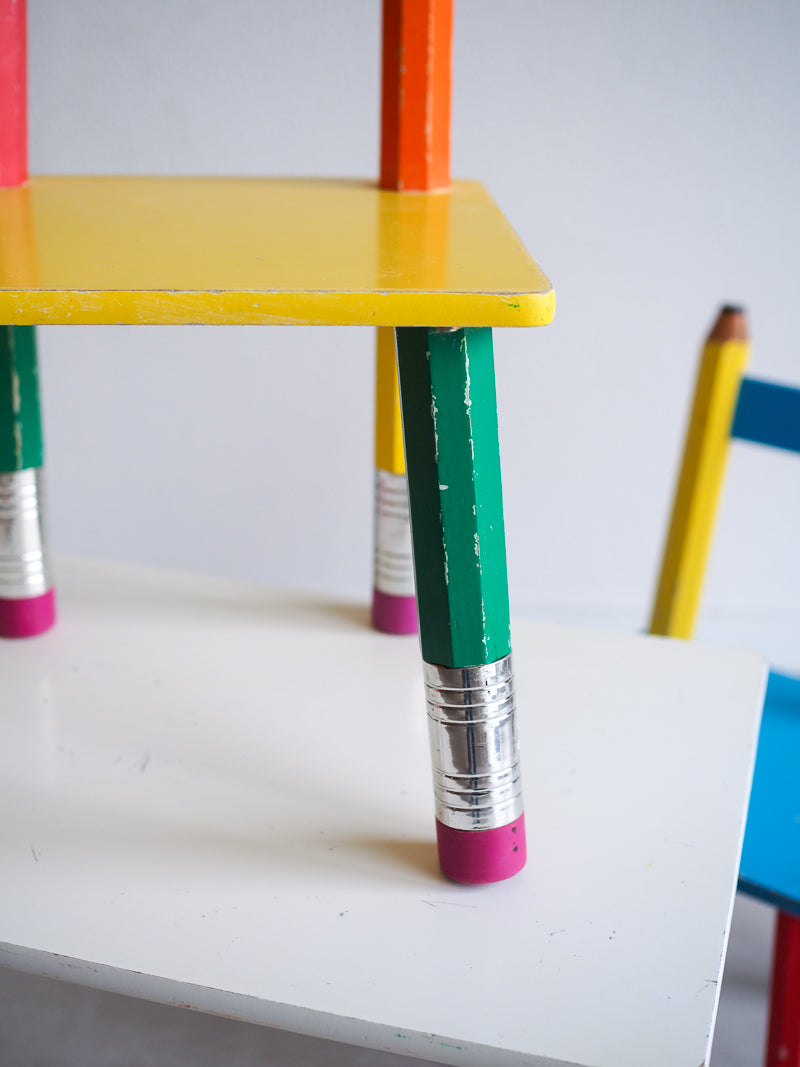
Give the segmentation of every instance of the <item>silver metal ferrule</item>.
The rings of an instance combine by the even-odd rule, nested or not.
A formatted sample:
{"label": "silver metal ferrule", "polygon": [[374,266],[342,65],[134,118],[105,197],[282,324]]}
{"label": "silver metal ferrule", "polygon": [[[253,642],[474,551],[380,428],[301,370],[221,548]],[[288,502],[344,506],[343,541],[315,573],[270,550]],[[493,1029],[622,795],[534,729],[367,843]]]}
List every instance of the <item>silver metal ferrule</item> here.
{"label": "silver metal ferrule", "polygon": [[506,825],[521,816],[523,809],[511,655],[489,664],[458,669],[424,663],[424,671],[437,819],[445,825],[456,829],[483,830]]}
{"label": "silver metal ferrule", "polygon": [[374,583],[376,589],[385,594],[396,596],[414,596],[415,592],[407,480],[405,475],[376,469],[375,496],[375,550]]}
{"label": "silver metal ferrule", "polygon": [[39,596],[47,592],[51,585],[47,564],[42,512],[43,480],[42,468],[30,468],[19,471],[0,473],[0,598],[21,599]]}

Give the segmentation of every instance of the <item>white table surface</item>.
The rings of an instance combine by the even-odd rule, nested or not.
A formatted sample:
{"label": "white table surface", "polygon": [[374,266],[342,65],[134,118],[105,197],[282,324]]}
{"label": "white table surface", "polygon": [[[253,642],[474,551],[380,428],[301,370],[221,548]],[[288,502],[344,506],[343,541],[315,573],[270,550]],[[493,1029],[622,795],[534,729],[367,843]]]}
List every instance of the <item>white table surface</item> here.
{"label": "white table surface", "polygon": [[85,561],[64,561],[59,568],[60,625],[43,638],[0,644],[0,964],[120,992],[450,1064],[583,1064],[595,1067],[696,1067],[707,1059],[729,926],[764,677],[758,656],[697,645],[514,621],[513,630],[529,844],[527,870],[507,883],[476,888],[447,883],[436,868],[423,693],[417,640],[371,632],[365,608],[218,579]]}

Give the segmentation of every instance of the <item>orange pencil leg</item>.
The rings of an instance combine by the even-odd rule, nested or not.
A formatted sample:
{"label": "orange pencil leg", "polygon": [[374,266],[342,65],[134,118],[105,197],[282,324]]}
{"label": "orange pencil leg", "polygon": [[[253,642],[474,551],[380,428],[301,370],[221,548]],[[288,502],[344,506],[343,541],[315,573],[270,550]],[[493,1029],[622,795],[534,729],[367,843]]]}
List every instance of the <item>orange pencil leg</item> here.
{"label": "orange pencil leg", "polygon": [[453,14],[452,0],[384,0],[383,14],[382,119],[380,186],[385,189],[427,191],[448,188],[450,184],[451,49]]}
{"label": "orange pencil leg", "polygon": [[[446,190],[450,188],[450,131],[453,0],[383,0],[383,26],[380,185],[385,190],[426,192]],[[416,632],[417,624],[411,557],[411,541],[393,331],[379,329],[377,346],[376,467],[375,498],[375,562],[372,619],[376,628],[392,633]],[[401,245],[406,234],[412,241],[416,231],[413,225],[400,235]]]}

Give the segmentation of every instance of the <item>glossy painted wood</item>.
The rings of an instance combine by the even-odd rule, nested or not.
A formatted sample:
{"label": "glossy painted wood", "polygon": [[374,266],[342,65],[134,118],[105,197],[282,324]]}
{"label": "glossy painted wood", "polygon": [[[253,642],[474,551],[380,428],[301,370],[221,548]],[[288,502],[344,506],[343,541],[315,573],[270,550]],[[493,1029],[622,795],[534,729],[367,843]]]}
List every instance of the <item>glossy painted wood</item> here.
{"label": "glossy painted wood", "polygon": [[450,184],[450,133],[453,0],[383,0],[382,96],[380,184],[383,189],[427,191],[448,188]]}
{"label": "glossy painted wood", "polygon": [[[450,110],[451,104],[452,0],[384,0],[382,26],[381,184],[385,190],[427,191],[450,187]],[[397,364],[393,331],[379,328],[376,338],[376,468],[399,474],[405,473]],[[420,248],[417,253],[428,264],[442,265],[442,249]],[[428,228],[400,226],[398,235],[401,241],[417,240]],[[441,210],[441,200],[430,203],[429,211]],[[398,260],[402,262],[406,250],[401,248]],[[446,226],[438,226],[436,231],[446,233]]]}
{"label": "glossy painted wood", "polygon": [[731,432],[732,437],[793,452],[800,453],[800,389],[778,383],[748,378],[743,378]]}
{"label": "glossy painted wood", "polygon": [[0,472],[8,472],[41,466],[43,461],[42,430],[39,397],[38,370],[35,331],[33,327],[19,326],[0,326]]}
{"label": "glossy painted wood", "polygon": [[[480,184],[458,181],[451,192],[439,193],[440,211],[429,211],[427,196],[382,192],[373,183],[334,179],[287,179],[42,177],[21,188],[0,190],[0,320],[21,324],[54,323],[261,323],[395,325],[541,325],[553,318],[554,296],[550,285]],[[431,248],[443,249],[434,268],[424,257]],[[409,226],[419,231],[410,246],[403,235]],[[440,282],[428,284],[433,269]]]}
{"label": "glossy painted wood", "polygon": [[684,638],[692,636],[726,463],[730,435],[742,374],[749,355],[749,346],[745,340],[714,340],[712,335],[703,348],[672,511],[649,630],[654,634]]}
{"label": "glossy painted wood", "polygon": [[[452,25],[452,0],[384,0],[382,30],[381,156],[379,185],[386,190],[429,192],[450,187],[450,121]],[[379,327],[376,340],[376,467],[397,474],[405,474],[398,376],[393,332]],[[381,546],[376,550],[372,618],[376,626],[396,634],[416,630],[416,605],[410,596],[390,597],[381,590],[378,570]],[[415,245],[420,261],[433,266],[434,277],[441,269],[441,248],[424,248],[426,227],[401,224],[397,227],[398,249],[384,260],[385,267],[394,271],[393,258],[399,264]],[[443,201],[435,196],[426,203],[427,213],[442,213]],[[447,234],[447,224],[434,228],[441,234]],[[376,513],[381,503],[376,497]]]}
{"label": "glossy painted wood", "polygon": [[397,334],[398,356],[422,652],[425,662],[460,667],[493,662],[510,652],[508,590],[491,329],[442,330],[398,329]]}
{"label": "glossy painted wood", "polygon": [[19,185],[27,180],[27,62],[26,39],[26,0],[0,0],[0,187]]}
{"label": "glossy painted wood", "polygon": [[462,1066],[696,1067],[707,1059],[730,919],[763,674],[758,657],[737,651],[513,620],[530,860],[520,876],[496,886],[469,888],[445,881],[437,871],[418,647],[371,631],[363,606],[215,578],[110,564],[60,561],[62,626],[31,643],[0,646],[3,709],[0,782],[6,818],[0,843],[0,959],[3,965],[282,1028]]}
{"label": "glossy painted wood", "polygon": [[[383,247],[380,268],[382,273],[393,277],[408,262],[418,263],[422,275],[420,284],[426,288],[439,289],[444,285],[446,276],[447,249],[450,227],[449,197],[433,194],[426,197],[397,196],[395,207],[396,218],[392,240]],[[376,416],[376,467],[396,473],[405,472],[402,438],[402,426],[394,331],[379,332],[376,343],[376,394],[379,407]]]}

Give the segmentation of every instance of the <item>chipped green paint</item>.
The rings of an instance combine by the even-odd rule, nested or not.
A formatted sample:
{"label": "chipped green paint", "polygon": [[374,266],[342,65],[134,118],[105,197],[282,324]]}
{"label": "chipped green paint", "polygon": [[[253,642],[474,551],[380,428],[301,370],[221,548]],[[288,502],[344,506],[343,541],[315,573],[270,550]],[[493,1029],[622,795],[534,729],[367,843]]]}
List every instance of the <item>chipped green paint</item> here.
{"label": "chipped green paint", "polygon": [[443,1040],[436,1035],[432,1034],[423,1034],[422,1036],[431,1044],[435,1044],[444,1048],[448,1048],[460,1051],[467,1051],[467,1046],[457,1044]]}
{"label": "chipped green paint", "polygon": [[510,648],[507,576],[491,329],[440,330],[414,327],[396,329],[422,652],[425,661],[453,668],[488,663],[508,655]]}
{"label": "chipped green paint", "polygon": [[35,328],[31,326],[20,326],[0,325],[0,472],[9,472],[42,466],[43,452],[39,397]]}

